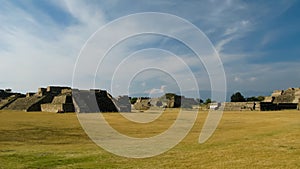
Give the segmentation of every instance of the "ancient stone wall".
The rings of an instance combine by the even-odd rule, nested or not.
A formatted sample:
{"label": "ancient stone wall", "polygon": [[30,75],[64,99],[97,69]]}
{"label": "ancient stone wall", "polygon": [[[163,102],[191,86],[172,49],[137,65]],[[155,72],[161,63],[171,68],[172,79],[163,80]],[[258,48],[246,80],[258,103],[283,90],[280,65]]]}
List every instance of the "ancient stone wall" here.
{"label": "ancient stone wall", "polygon": [[48,86],[46,91],[49,93],[59,95],[57,94],[61,94],[62,90],[65,89],[72,89],[70,87],[66,87],[56,86]]}
{"label": "ancient stone wall", "polygon": [[[260,110],[260,102],[228,102],[224,103],[223,102],[224,109],[224,111],[235,111],[252,110]],[[225,107],[224,105],[225,104]]]}
{"label": "ancient stone wall", "polygon": [[55,112],[59,113],[66,112],[75,112],[75,110],[72,99],[72,96],[68,94],[60,94],[62,95],[55,96],[52,101],[51,103],[41,104],[41,111],[50,112]]}
{"label": "ancient stone wall", "polygon": [[[261,109],[262,111],[273,110],[292,109],[297,109],[299,103],[300,95],[300,89],[298,88],[290,88],[286,90],[275,90],[270,97],[266,97],[264,101],[262,102],[261,103]],[[271,98],[273,99],[270,99]]]}
{"label": "ancient stone wall", "polygon": [[104,90],[95,89],[89,90],[80,90],[76,89],[72,91],[73,98],[73,102],[75,107],[76,112],[82,112],[86,113],[95,112],[118,112],[118,110],[115,104],[114,104],[112,96]]}
{"label": "ancient stone wall", "polygon": [[167,107],[170,108],[177,108],[181,107],[181,96],[178,96],[177,95],[170,97],[168,100]]}
{"label": "ancient stone wall", "polygon": [[42,104],[41,107],[41,111],[46,112],[54,112],[58,113],[69,112],[75,112],[74,105],[72,104],[56,104],[50,103],[52,104]]}
{"label": "ancient stone wall", "polygon": [[0,110],[5,108],[6,107],[7,107],[17,99],[25,96],[17,94],[16,94],[14,95],[12,95],[6,98],[2,99],[0,99]]}
{"label": "ancient stone wall", "polygon": [[133,107],[137,110],[143,111],[146,110],[150,109],[151,106],[150,99],[146,99],[138,98],[136,102]]}
{"label": "ancient stone wall", "polygon": [[34,95],[39,96],[41,97],[42,95],[43,97],[46,92],[48,90],[45,88],[38,88],[38,92]]}
{"label": "ancient stone wall", "polygon": [[151,106],[154,107],[163,108],[161,107],[166,107],[167,103],[167,101],[161,98],[151,98],[150,101]]}
{"label": "ancient stone wall", "polygon": [[46,103],[50,103],[52,101],[53,97],[54,96],[49,95],[41,96],[43,97],[35,96],[36,95],[29,97],[18,98],[13,102],[11,104],[4,108],[2,109],[9,110],[14,110],[31,111],[41,111],[40,105]]}
{"label": "ancient stone wall", "polygon": [[181,107],[184,108],[193,108],[193,107],[198,105],[201,104],[197,102],[194,98],[190,98],[182,97],[181,103]]}
{"label": "ancient stone wall", "polygon": [[124,96],[120,96],[115,99],[113,99],[115,104],[117,107],[119,112],[131,112],[131,105],[129,97],[126,95]]}
{"label": "ancient stone wall", "polygon": [[271,95],[272,97],[276,97],[282,95],[282,93],[285,91],[281,90],[274,90],[272,94]]}
{"label": "ancient stone wall", "polygon": [[28,92],[27,94],[26,92],[26,97],[30,97],[35,95],[36,94],[32,92]]}

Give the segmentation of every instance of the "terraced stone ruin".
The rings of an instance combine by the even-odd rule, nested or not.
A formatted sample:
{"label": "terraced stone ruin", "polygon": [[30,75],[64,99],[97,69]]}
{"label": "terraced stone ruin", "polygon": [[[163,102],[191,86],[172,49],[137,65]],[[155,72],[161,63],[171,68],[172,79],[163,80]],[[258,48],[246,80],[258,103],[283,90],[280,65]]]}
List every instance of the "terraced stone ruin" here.
{"label": "terraced stone ruin", "polygon": [[299,111],[300,103],[300,88],[290,88],[286,90],[275,90],[272,94],[271,96],[266,97],[264,101],[261,102],[261,110],[273,110],[292,109],[298,109]]}
{"label": "terraced stone ruin", "polygon": [[39,88],[36,93],[30,92],[25,95],[18,93],[13,93],[10,91],[0,90],[0,109],[7,110],[19,110],[28,112],[32,111],[55,112],[59,113],[68,112],[78,112],[82,113],[97,112],[131,112],[131,106],[128,96],[121,96],[115,99],[106,91],[97,89],[85,90],[71,89],[70,87],[50,86],[46,87],[48,88]]}
{"label": "terraced stone ruin", "polygon": [[143,110],[162,108],[191,108],[199,106],[200,103],[193,98],[187,98],[184,96],[180,96],[173,93],[166,93],[166,94],[158,98],[138,98],[135,104],[134,103],[134,107],[136,110],[145,111]]}
{"label": "terraced stone ruin", "polygon": [[135,103],[136,104],[131,105],[129,96],[121,96],[114,98],[105,90],[95,89],[85,90],[73,89],[69,87],[55,86],[49,86],[46,88],[38,88],[37,92],[29,92],[25,94],[12,92],[11,89],[0,90],[0,110],[19,110],[29,112],[33,111],[52,112],[62,113],[67,112],[89,113],[94,112],[131,112],[132,108],[139,111],[151,110],[165,108],[190,108],[188,109],[197,108],[202,110],[212,109],[216,110],[221,108],[226,111],[260,110],[263,111],[289,109],[299,109],[300,105],[300,88],[290,88],[286,90],[275,90],[271,96],[267,96],[262,102],[257,101],[247,102],[236,102],[214,103],[208,104],[205,109],[200,105],[199,101],[192,98],[188,98],[171,93],[167,93],[161,97],[155,98],[138,98]]}

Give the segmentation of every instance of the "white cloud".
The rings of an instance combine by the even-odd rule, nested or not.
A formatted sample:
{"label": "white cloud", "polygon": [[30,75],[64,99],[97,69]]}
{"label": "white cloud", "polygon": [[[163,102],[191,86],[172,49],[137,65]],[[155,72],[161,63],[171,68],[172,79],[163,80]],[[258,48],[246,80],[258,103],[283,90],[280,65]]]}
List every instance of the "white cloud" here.
{"label": "white cloud", "polygon": [[165,93],[165,90],[166,86],[164,85],[162,85],[159,89],[155,88],[149,89],[151,90],[147,90],[143,93],[146,93],[150,95],[161,94]]}
{"label": "white cloud", "polygon": [[[78,18],[86,22],[81,22],[78,24],[70,25],[63,29],[58,24],[53,21],[45,14],[40,14],[39,10],[31,7],[33,11],[27,11],[14,5],[13,3],[7,1],[3,7],[7,9],[0,12],[0,19],[3,24],[0,28],[0,33],[1,37],[0,44],[3,44],[5,50],[0,50],[0,54],[1,60],[5,60],[4,64],[0,66],[0,72],[8,72],[4,78],[11,82],[11,88],[22,91],[35,90],[40,86],[55,84],[58,85],[71,85],[72,75],[73,68],[77,54],[84,43],[91,33],[97,29],[99,25],[104,23],[100,12],[92,12],[93,10],[81,4],[76,4],[72,1],[72,5],[69,4],[69,8],[73,10],[74,15],[78,9],[79,14]],[[63,4],[60,1],[57,5]]]}
{"label": "white cloud", "polygon": [[223,39],[218,42],[215,47],[216,49],[219,53],[223,51],[226,44],[230,43],[234,38],[232,37],[228,37],[230,38]]}
{"label": "white cloud", "polygon": [[237,82],[241,81],[242,80],[238,77],[234,77],[234,81]]}
{"label": "white cloud", "polygon": [[[106,6],[83,1],[60,1],[56,0],[50,2],[72,16],[76,22],[66,26],[61,25],[42,11],[37,9],[29,2],[30,10],[26,10],[9,1],[3,2],[0,12],[0,55],[1,62],[0,71],[6,73],[2,76],[5,80],[4,84],[11,85],[7,87],[24,91],[34,90],[38,87],[53,84],[71,85],[73,67],[78,53],[82,46],[92,33],[109,21],[108,17],[114,13],[129,14],[146,9],[141,2],[135,2],[141,5],[120,7],[116,1],[107,3],[111,3],[111,7],[119,7],[112,11],[104,11]],[[239,1],[211,1],[206,3],[200,2],[187,3],[183,1],[174,2],[148,1],[149,5],[162,12],[167,12],[184,17],[205,31],[212,40],[224,63],[229,81],[230,87],[235,88],[243,87],[254,88],[258,86],[267,88],[269,82],[281,79],[278,83],[279,86],[285,86],[283,79],[291,84],[298,81],[294,78],[288,78],[287,74],[293,73],[300,74],[297,70],[298,65],[294,63],[284,63],[286,67],[282,67],[278,64],[268,63],[260,63],[254,64],[248,63],[248,58],[263,57],[259,51],[250,51],[228,52],[228,50],[238,46],[232,46],[232,43],[241,38],[249,36],[253,30],[257,30],[261,23],[268,17],[273,16],[274,11],[281,13],[289,8],[292,3],[283,2],[258,4]],[[126,66],[122,73],[127,74],[135,70],[134,64],[141,68],[150,65],[167,66],[169,71],[176,75],[181,80],[186,80],[186,72],[183,66],[176,62],[170,57],[156,59],[145,59],[132,61],[130,66]],[[122,60],[125,54],[132,52],[136,44],[141,44],[149,42],[158,42],[155,38],[147,37],[130,42],[114,51],[114,56],[106,60],[106,64],[102,67],[104,76],[99,77],[104,80],[110,80],[111,68],[115,66],[116,59]],[[115,37],[106,37],[94,42],[109,41],[127,31],[138,31],[142,26],[132,22],[127,22],[122,29],[116,28],[112,29]],[[210,87],[204,67],[192,72],[198,76],[198,83],[202,86]],[[203,67],[197,58],[183,54],[179,56],[192,68]],[[270,31],[262,38],[261,45],[265,45],[278,38],[277,32]],[[83,75],[87,78],[93,78],[93,65],[88,64]],[[184,32],[186,37],[193,36],[192,32],[187,34],[184,26],[171,31]],[[96,45],[92,52],[104,50]],[[124,80],[121,75],[119,86],[121,89]],[[157,89],[153,88],[153,92],[159,92],[163,88]],[[147,27],[147,20],[141,20],[143,24]],[[252,45],[245,41],[242,45]],[[185,89],[193,88],[186,84]],[[172,7],[163,9],[168,6],[171,2]],[[137,6],[143,9],[133,9]],[[98,64],[96,57],[94,64]],[[147,86],[143,82],[142,87]],[[168,26],[166,23],[161,26]]]}

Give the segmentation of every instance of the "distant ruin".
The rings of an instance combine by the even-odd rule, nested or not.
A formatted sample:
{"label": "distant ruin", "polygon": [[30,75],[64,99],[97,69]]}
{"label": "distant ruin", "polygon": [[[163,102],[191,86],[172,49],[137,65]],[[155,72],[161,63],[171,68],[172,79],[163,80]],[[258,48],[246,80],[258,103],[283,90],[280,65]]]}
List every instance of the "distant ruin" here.
{"label": "distant ruin", "polygon": [[141,110],[141,111],[150,109],[165,108],[188,108],[192,109],[194,107],[198,107],[200,103],[196,99],[192,98],[187,98],[184,96],[180,96],[173,93],[166,93],[166,94],[158,98],[138,98],[136,102],[133,106],[136,110]]}
{"label": "distant ruin", "polygon": [[[248,110],[269,111],[275,110],[294,109],[298,109],[299,111],[300,103],[300,88],[290,88],[286,90],[276,90],[270,95],[272,96],[266,96],[264,100],[260,102],[259,101],[239,102],[229,102],[221,103],[219,107],[224,106],[222,107],[224,111],[239,111]],[[212,106],[212,109],[219,109],[215,107],[217,106]],[[216,103],[212,103],[213,105]]]}
{"label": "distant ruin", "polygon": [[299,111],[300,101],[300,88],[290,88],[286,90],[275,90],[272,94],[271,96],[265,97],[265,100],[261,102],[261,110],[264,111],[273,110],[292,109],[298,109]]}
{"label": "distant ruin", "polygon": [[[84,90],[73,89],[72,93],[73,95],[73,103],[75,107],[76,112],[84,113],[95,112],[119,112],[119,110],[112,97],[107,91],[103,90],[96,89]],[[128,102],[129,104],[129,99]]]}
{"label": "distant ruin", "polygon": [[34,93],[30,92],[31,93],[27,93],[25,97],[19,97],[8,105],[1,109],[8,110],[13,110],[32,111],[42,111],[41,106],[43,104],[51,103],[54,98],[59,95],[60,95],[62,90],[65,89],[70,89],[68,90],[72,89],[68,87],[58,87],[50,86],[46,88],[40,88],[39,87],[38,92]]}
{"label": "distant ruin", "polygon": [[13,93],[11,89],[6,89],[4,90],[0,89],[0,110],[5,108],[17,99],[20,98],[25,97],[25,95],[20,93]]}
{"label": "distant ruin", "polygon": [[18,93],[10,93],[12,91],[0,90],[0,110],[19,110],[28,112],[32,111],[53,112],[61,113],[68,112],[77,112],[81,113],[98,112],[131,112],[131,106],[128,96],[121,96],[115,99],[108,93],[104,90],[97,89],[85,90],[72,89],[69,87],[53,86],[49,86],[46,88],[39,88],[36,93],[30,92],[25,95]]}
{"label": "distant ruin", "polygon": [[223,106],[225,108],[222,110],[227,111],[242,111],[244,110],[257,111],[261,110],[260,106],[260,102],[256,101],[258,102],[250,101],[252,102],[229,102],[223,103],[219,106]]}
{"label": "distant ruin", "polygon": [[132,108],[139,111],[143,111],[151,109],[172,108],[181,108],[206,110],[211,109],[215,110],[222,109],[225,111],[241,111],[245,110],[260,111],[264,111],[288,109],[299,109],[300,105],[300,88],[290,88],[286,90],[275,90],[271,96],[266,96],[264,100],[260,102],[259,101],[239,102],[211,103],[207,105],[199,102],[201,99],[188,98],[171,93],[167,93],[161,97],[155,98],[138,98],[135,103],[131,105],[129,96],[119,96],[115,98],[110,95],[106,90],[95,89],[85,90],[73,89],[69,87],[55,86],[49,86],[46,88],[38,88],[37,92],[29,92],[25,94],[12,92],[12,89],[0,89],[0,110],[18,110],[30,112],[31,111],[54,112],[60,113],[69,112],[87,113],[96,112],[131,112]]}

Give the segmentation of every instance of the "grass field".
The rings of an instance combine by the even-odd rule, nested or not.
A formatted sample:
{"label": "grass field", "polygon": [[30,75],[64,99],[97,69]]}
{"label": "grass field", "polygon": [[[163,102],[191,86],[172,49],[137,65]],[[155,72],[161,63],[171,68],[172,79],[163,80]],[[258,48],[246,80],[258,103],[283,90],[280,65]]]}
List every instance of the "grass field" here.
{"label": "grass field", "polygon": [[[222,120],[214,134],[205,144],[198,144],[198,138],[204,121],[208,112],[200,112],[197,121],[189,134],[182,142],[172,149],[158,156],[142,159],[136,159],[120,157],[107,152],[96,145],[90,140],[81,127],[77,119],[76,114],[71,113],[65,114],[59,114],[40,112],[32,112],[0,111],[0,168],[110,168],[214,168],[300,168],[300,111],[253,112],[224,112]],[[118,113],[106,113],[105,117],[114,128],[127,135],[138,137],[145,137],[157,134],[168,128],[176,118],[176,111],[170,110],[153,123],[145,124],[138,124],[126,121]]]}

